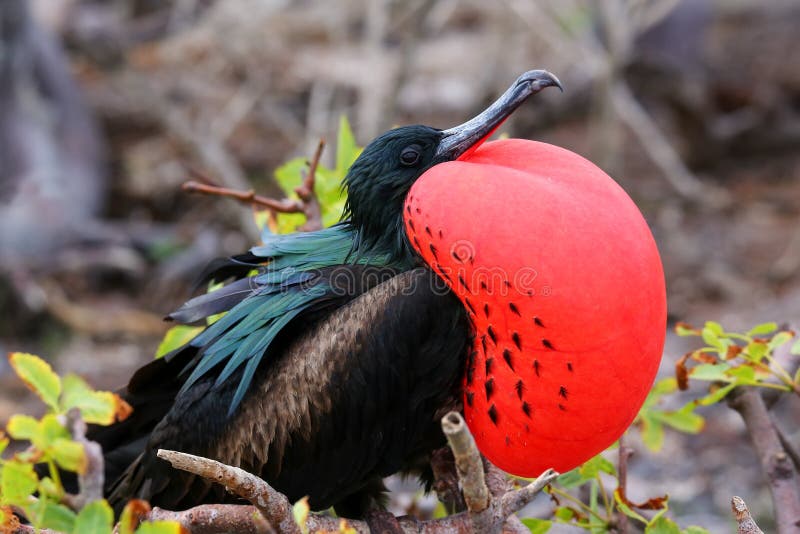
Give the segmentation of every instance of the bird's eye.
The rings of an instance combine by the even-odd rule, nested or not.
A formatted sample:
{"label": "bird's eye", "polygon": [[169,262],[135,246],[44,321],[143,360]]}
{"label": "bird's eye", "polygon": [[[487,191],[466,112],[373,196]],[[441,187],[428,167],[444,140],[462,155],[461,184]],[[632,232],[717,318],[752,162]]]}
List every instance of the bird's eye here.
{"label": "bird's eye", "polygon": [[402,165],[407,166],[413,166],[419,161],[420,157],[420,147],[416,145],[412,145],[403,149],[400,155],[400,161]]}

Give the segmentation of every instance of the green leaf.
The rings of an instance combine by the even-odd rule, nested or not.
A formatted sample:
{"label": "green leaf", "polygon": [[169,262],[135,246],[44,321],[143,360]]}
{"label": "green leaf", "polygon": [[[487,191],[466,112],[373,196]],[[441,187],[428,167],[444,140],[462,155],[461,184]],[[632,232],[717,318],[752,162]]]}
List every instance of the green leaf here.
{"label": "green leaf", "polygon": [[40,500],[38,504],[34,507],[37,511],[37,521],[34,522],[40,527],[54,530],[60,532],[73,532],[76,518],[76,514],[71,510],[63,505],[44,500]]}
{"label": "green leaf", "polygon": [[580,466],[579,469],[580,474],[585,478],[590,479],[595,478],[600,472],[604,472],[613,476],[617,474],[614,465],[608,460],[601,455],[597,455]]}
{"label": "green leaf", "polygon": [[284,192],[287,197],[296,198],[294,191],[295,188],[301,185],[302,179],[302,171],[307,168],[307,160],[301,157],[297,157],[289,160],[274,171],[275,180]]}
{"label": "green leaf", "polygon": [[83,445],[77,442],[68,439],[60,438],[54,441],[52,448],[53,458],[59,467],[68,471],[75,472],[81,474],[85,472],[87,465],[87,460]]}
{"label": "green leaf", "polygon": [[136,529],[135,534],[179,534],[183,532],[180,524],[175,521],[147,521],[140,524],[138,528]]}
{"label": "green leaf", "polygon": [[664,437],[663,423],[653,415],[653,412],[649,412],[641,416],[641,435],[643,444],[650,450],[654,452],[658,452],[662,448]]}
{"label": "green leaf", "polygon": [[63,488],[58,485],[49,477],[44,477],[39,481],[38,490],[40,494],[51,498],[51,500],[59,501],[62,499],[65,492]]}
{"label": "green leaf", "polygon": [[680,534],[710,534],[710,531],[702,527],[696,526],[690,526],[680,532],[682,533]]}
{"label": "green leaf", "polygon": [[552,521],[535,518],[522,518],[521,521],[529,530],[533,534],[543,534],[547,533],[550,529],[552,525]]}
{"label": "green leaf", "polygon": [[692,434],[697,434],[704,428],[704,421],[703,417],[687,409],[683,409],[678,411],[672,411],[654,412],[654,416],[658,418],[663,423],[681,432]]}
{"label": "green leaf", "polygon": [[198,326],[178,325],[169,329],[164,336],[157,349],[155,358],[159,358],[186,344],[202,331],[204,327]]}
{"label": "green leaf", "polygon": [[114,517],[112,509],[105,500],[98,500],[88,504],[78,513],[73,530],[73,534],[111,534],[113,525]]}
{"label": "green leaf", "polygon": [[109,425],[115,421],[124,419],[131,413],[131,407],[115,393],[94,390],[79,376],[72,374],[67,374],[63,379],[64,392],[61,403],[64,411],[78,407],[85,422],[92,424]]}
{"label": "green leaf", "polygon": [[39,431],[39,421],[27,415],[12,415],[7,425],[6,430],[11,437],[18,440],[28,440],[32,441],[37,435]]}
{"label": "green leaf", "polygon": [[722,326],[718,322],[712,321],[707,321],[705,324],[704,329],[709,331],[713,333],[717,337],[724,336],[725,332]]}
{"label": "green leaf", "polygon": [[660,516],[645,527],[645,534],[680,534],[680,529],[676,523],[670,519],[664,516]]}
{"label": "green leaf", "polygon": [[340,118],[339,129],[337,139],[336,166],[336,172],[340,179],[345,176],[349,168],[357,158],[361,151],[355,140],[348,119],[343,114]]}
{"label": "green leaf", "polygon": [[9,362],[17,374],[29,388],[37,394],[51,409],[58,410],[58,399],[61,392],[61,381],[49,364],[37,356],[30,354],[17,352],[9,354]]}
{"label": "green leaf", "polygon": [[651,393],[662,395],[674,392],[677,390],[677,381],[674,377],[670,377],[657,381],[651,390]]}
{"label": "green leaf", "polygon": [[624,514],[627,516],[643,523],[647,523],[647,520],[641,515],[635,511],[625,503],[619,498],[619,494],[615,490],[615,499],[617,508]]}
{"label": "green leaf", "polygon": [[41,420],[37,434],[34,438],[34,445],[39,449],[44,451],[50,448],[57,439],[69,439],[69,432],[61,424],[55,414],[47,414]]}
{"label": "green leaf", "polygon": [[793,355],[800,355],[800,340],[797,340],[792,346],[789,352]]}
{"label": "green leaf", "polygon": [[795,335],[791,332],[785,331],[781,331],[774,335],[768,343],[769,349],[773,350],[778,347],[781,346],[791,340]]}
{"label": "green leaf", "polygon": [[554,516],[558,519],[563,522],[568,522],[575,516],[575,512],[571,508],[565,507],[558,507],[554,512]]}
{"label": "green leaf", "polygon": [[310,512],[308,501],[308,497],[304,497],[296,502],[293,506],[292,510],[294,519],[303,534],[309,534],[309,530],[307,524],[308,517]]}
{"label": "green leaf", "polygon": [[743,364],[726,371],[725,375],[737,379],[733,382],[737,385],[752,385],[757,383],[755,369],[751,365]]}
{"label": "green leaf", "polygon": [[694,379],[708,381],[718,381],[731,382],[730,378],[726,373],[731,367],[730,365],[723,363],[716,364],[702,364],[692,368],[689,371],[689,376]]}
{"label": "green leaf", "polygon": [[0,456],[4,452],[10,441],[2,431],[0,429]]}
{"label": "green leaf", "polygon": [[678,336],[683,337],[696,336],[700,334],[700,331],[699,331],[690,325],[685,323],[677,323],[675,326],[675,331]]}
{"label": "green leaf", "polygon": [[705,396],[698,399],[694,402],[699,405],[706,406],[714,404],[718,402],[724,398],[729,392],[737,386],[736,384],[728,384],[718,388],[711,392]]}
{"label": "green leaf", "polygon": [[581,485],[585,483],[588,479],[583,476],[580,471],[580,468],[577,468],[562,474],[556,479],[556,483],[561,486],[567,489],[573,488]]}
{"label": "green leaf", "polygon": [[720,338],[715,329],[711,328],[707,324],[702,331],[702,338],[705,343],[709,346],[719,351],[722,351],[726,349],[726,346]]}
{"label": "green leaf", "polygon": [[0,497],[3,503],[14,504],[21,506],[25,506],[29,498],[36,489],[38,484],[38,478],[31,463],[25,463],[13,460],[8,460],[3,463],[0,473]]}
{"label": "green leaf", "polygon": [[768,344],[762,340],[755,340],[747,345],[741,355],[745,359],[754,362],[759,362],[768,353],[769,349]]}
{"label": "green leaf", "polygon": [[769,334],[773,332],[778,329],[778,324],[774,322],[768,322],[766,323],[758,324],[749,330],[746,335],[749,336],[757,336]]}

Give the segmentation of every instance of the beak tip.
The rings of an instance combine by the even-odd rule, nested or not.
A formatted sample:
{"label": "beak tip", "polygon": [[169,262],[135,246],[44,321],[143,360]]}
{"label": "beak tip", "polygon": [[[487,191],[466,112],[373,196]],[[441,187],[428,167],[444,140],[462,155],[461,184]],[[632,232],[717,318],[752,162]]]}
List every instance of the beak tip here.
{"label": "beak tip", "polygon": [[550,72],[546,70],[532,70],[525,73],[519,77],[517,83],[530,83],[532,87],[537,91],[552,86],[557,87],[562,92],[564,92],[564,87],[558,78]]}

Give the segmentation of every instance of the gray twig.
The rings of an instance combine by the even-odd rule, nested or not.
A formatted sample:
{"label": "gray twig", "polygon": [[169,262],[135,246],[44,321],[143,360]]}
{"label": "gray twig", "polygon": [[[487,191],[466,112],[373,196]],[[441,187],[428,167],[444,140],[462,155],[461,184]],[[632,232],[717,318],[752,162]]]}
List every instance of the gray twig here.
{"label": "gray twig", "polygon": [[743,387],[734,389],[728,397],[728,404],[742,416],[767,480],[774,504],[777,532],[782,533],[796,532],[800,521],[800,490],[798,474],[789,456],[784,449],[761,394],[757,389]]}
{"label": "gray twig", "polygon": [[744,500],[740,497],[734,496],[731,501],[731,507],[738,524],[738,534],[763,534],[763,531],[760,529],[752,518],[748,508]]}
{"label": "gray twig", "polygon": [[64,499],[68,505],[75,510],[79,510],[91,502],[103,499],[104,475],[104,461],[102,447],[97,443],[86,438],[86,425],[78,408],[72,408],[67,413],[67,427],[74,441],[78,442],[83,446],[87,464],[84,472],[78,474],[79,493],[75,495],[67,494]]}
{"label": "gray twig", "polygon": [[[158,456],[170,462],[172,466],[224,485],[231,491],[251,502],[254,506],[232,505],[203,505],[180,513],[156,509],[151,511],[147,519],[169,519],[178,521],[191,534],[207,534],[231,530],[256,533],[269,532],[269,525],[275,525],[280,533],[299,533],[300,529],[294,521],[292,507],[287,498],[258,477],[238,468],[226,465],[216,461],[175,451],[159,450]],[[459,414],[452,412],[443,417],[442,424],[452,449],[464,494],[470,510],[440,519],[423,521],[410,517],[399,517],[396,522],[399,529],[404,533],[433,534],[456,532],[490,534],[503,532],[515,534],[525,531],[523,525],[513,514],[527,504],[559,474],[549,469],[528,486],[492,497],[486,484],[483,462],[468,428]],[[363,520],[344,520],[310,513],[306,526],[311,531],[339,531],[343,522],[360,534],[369,532],[369,525]],[[501,494],[502,485],[493,480],[493,485]],[[490,467],[491,478],[496,478]]]}

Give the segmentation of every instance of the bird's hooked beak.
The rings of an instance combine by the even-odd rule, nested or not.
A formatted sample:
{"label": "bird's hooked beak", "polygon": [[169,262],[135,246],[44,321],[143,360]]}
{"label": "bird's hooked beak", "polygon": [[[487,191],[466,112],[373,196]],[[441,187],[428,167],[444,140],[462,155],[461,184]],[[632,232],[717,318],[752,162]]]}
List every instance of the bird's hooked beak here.
{"label": "bird's hooked beak", "polygon": [[556,76],[545,70],[531,70],[523,74],[506,90],[504,94],[480,114],[463,124],[443,131],[443,137],[437,148],[436,154],[437,158],[448,160],[455,160],[464,157],[482,144],[508,117],[515,110],[530,96],[537,93],[546,87],[555,86],[563,91],[563,87]]}

